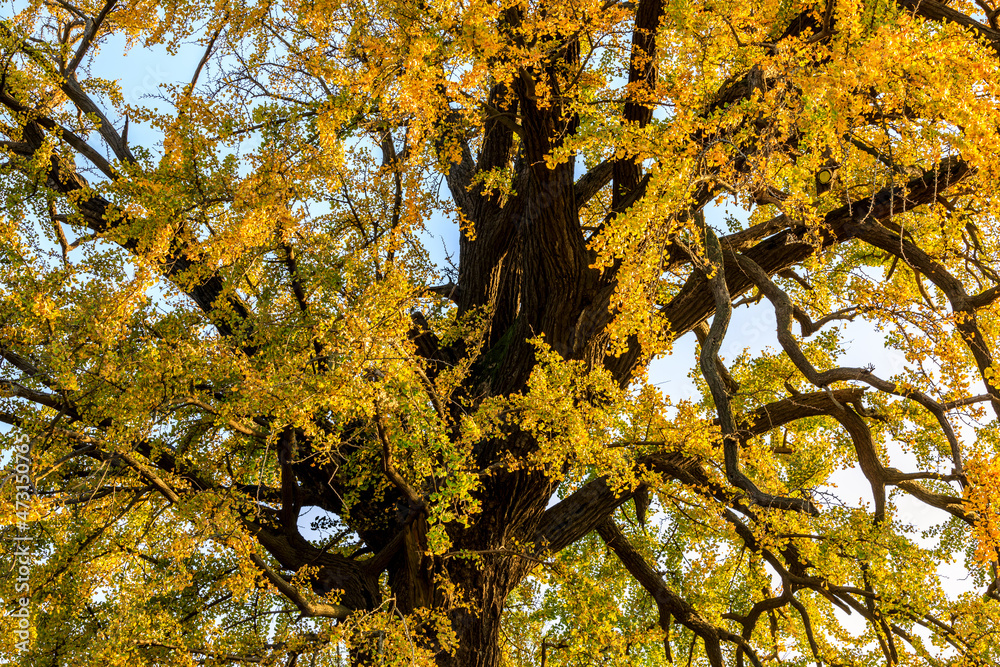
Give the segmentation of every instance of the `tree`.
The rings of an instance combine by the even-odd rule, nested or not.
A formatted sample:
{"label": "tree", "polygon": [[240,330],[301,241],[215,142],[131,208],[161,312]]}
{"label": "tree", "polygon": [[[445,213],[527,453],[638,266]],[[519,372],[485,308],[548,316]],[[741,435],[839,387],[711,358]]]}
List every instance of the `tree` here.
{"label": "tree", "polygon": [[[998,574],[1000,551],[1000,387],[993,355],[1000,340],[1000,31],[995,0],[892,0],[728,3],[601,0],[217,3],[27,0],[0,22],[3,225],[0,422],[11,473],[4,481],[4,545],[30,535],[30,590],[5,577],[5,600],[30,596],[31,639],[17,647],[17,618],[4,616],[7,655],[31,665],[347,664],[525,665],[642,664],[992,665],[1000,661]],[[200,49],[190,83],[160,86],[156,99],[127,100],[100,50],[123,48],[128,61],[155,47]],[[695,396],[672,396],[648,367],[693,334]],[[729,322],[743,305],[772,327],[771,348],[753,344],[726,361],[719,353],[748,344]],[[864,322],[901,362],[885,374],[881,347],[854,351],[873,365],[844,368],[843,354]],[[450,223],[461,228],[456,261],[434,262],[432,231]],[[958,592],[936,567],[956,559],[971,577]],[[854,477],[870,488],[860,504],[834,484]],[[712,210],[719,202],[747,214],[722,221]],[[30,484],[16,474],[20,459],[31,459]],[[909,522],[920,511],[932,516],[922,532]],[[24,562],[6,545],[10,572]]]}

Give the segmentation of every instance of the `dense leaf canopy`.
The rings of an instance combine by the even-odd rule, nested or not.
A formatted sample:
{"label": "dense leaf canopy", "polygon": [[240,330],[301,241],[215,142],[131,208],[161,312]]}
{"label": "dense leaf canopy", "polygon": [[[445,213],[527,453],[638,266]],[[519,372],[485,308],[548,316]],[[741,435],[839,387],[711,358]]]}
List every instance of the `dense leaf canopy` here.
{"label": "dense leaf canopy", "polygon": [[[1000,7],[995,0],[635,0],[214,0],[24,0],[4,6],[0,30],[0,415],[2,431],[3,650],[10,662],[39,665],[665,665],[992,665],[1000,662],[1000,430],[1000,74]],[[135,97],[118,82],[125,68],[193,51],[190,68]],[[456,239],[443,257],[439,233]],[[30,608],[29,632],[15,613]]]}

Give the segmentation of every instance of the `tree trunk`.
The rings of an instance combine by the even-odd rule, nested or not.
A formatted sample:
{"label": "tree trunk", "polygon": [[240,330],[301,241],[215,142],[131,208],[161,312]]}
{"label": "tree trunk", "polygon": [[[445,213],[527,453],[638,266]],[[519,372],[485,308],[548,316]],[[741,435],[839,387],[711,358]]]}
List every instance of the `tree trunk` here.
{"label": "tree trunk", "polygon": [[[408,626],[410,640],[420,647],[431,650],[439,667],[495,667],[500,664],[500,622],[506,598],[528,570],[518,562],[521,558],[500,553],[496,550],[483,549],[478,553],[463,557],[451,556],[431,558],[420,557],[421,567],[415,568],[405,561],[418,560],[402,554],[390,571],[390,584],[400,615],[415,619],[431,617],[426,624]],[[454,637],[439,636],[441,614],[447,619]],[[358,655],[354,663],[360,665],[371,664],[372,660]]]}
{"label": "tree trunk", "polygon": [[[419,610],[446,616],[455,635],[451,645],[439,638],[432,622],[421,628],[409,627],[413,640],[434,651],[437,664],[443,667],[493,667],[500,664],[500,622],[506,599],[538,562],[535,554],[525,552],[529,547],[511,545],[529,543],[541,521],[554,488],[553,481],[538,471],[497,472],[486,479],[480,492],[481,510],[478,521],[469,527],[449,526],[451,545],[448,553],[426,556],[426,521],[421,519],[411,522],[405,542],[389,569],[389,585],[399,611],[405,616]],[[522,437],[515,437],[495,447],[509,448],[523,446]]]}
{"label": "tree trunk", "polygon": [[[442,667],[497,667],[500,663],[500,646],[499,639],[501,616],[506,597],[517,583],[511,575],[511,557],[485,556],[476,567],[470,561],[459,566],[458,570],[465,570],[465,582],[454,582],[467,591],[466,599],[469,606],[452,610],[449,615],[457,641],[453,651],[439,653],[436,663]],[[452,572],[453,577],[460,572]]]}

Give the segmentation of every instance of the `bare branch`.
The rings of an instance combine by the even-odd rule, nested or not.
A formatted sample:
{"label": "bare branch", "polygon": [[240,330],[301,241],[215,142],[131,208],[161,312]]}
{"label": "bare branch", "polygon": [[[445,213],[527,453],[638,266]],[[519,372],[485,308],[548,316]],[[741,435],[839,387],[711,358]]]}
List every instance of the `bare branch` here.
{"label": "bare branch", "polygon": [[[220,25],[213,34],[209,40],[204,53],[197,66],[193,74],[188,87],[189,94],[193,93],[195,87],[202,71],[204,67],[207,63],[213,51],[216,41],[221,34],[224,26]],[[228,18],[228,11],[224,18]]]}

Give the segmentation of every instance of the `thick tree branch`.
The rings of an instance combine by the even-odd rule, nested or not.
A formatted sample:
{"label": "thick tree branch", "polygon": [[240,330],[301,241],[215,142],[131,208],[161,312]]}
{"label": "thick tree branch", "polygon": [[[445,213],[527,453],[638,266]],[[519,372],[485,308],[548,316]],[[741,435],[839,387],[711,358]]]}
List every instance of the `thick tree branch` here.
{"label": "thick tree branch", "polygon": [[94,41],[104,21],[117,4],[117,0],[108,0],[104,6],[94,19],[87,19],[83,36],[73,58],[67,65],[65,69],[65,73],[74,73]]}
{"label": "thick tree branch", "polygon": [[[535,533],[534,542],[538,551],[555,553],[587,534],[633,495],[633,489],[612,490],[608,476],[593,480],[545,511]],[[830,413],[830,398],[826,392],[816,392],[782,400],[762,406],[738,420],[736,435],[744,441],[796,420]],[[651,453],[639,457],[636,463],[637,472],[647,470],[688,485],[704,487],[712,486],[707,473],[698,460],[676,452],[668,451]],[[833,390],[833,395],[838,401],[845,402],[861,397],[863,390],[859,388]],[[631,446],[647,444],[651,447],[663,447],[665,443],[627,443]]]}
{"label": "thick tree branch", "polygon": [[577,180],[574,187],[576,203],[578,207],[582,207],[594,196],[610,182],[612,177],[614,163],[608,159],[596,165],[585,174]]}
{"label": "thick tree branch", "polygon": [[255,521],[248,518],[244,524],[262,546],[275,558],[282,568],[294,572],[306,566],[318,567],[319,571],[310,582],[315,593],[322,595],[338,596],[339,605],[351,610],[370,610],[376,607],[381,599],[378,582],[379,573],[365,566],[365,562],[353,560],[337,553],[326,552],[316,547],[297,534],[290,534],[273,529],[264,524],[270,520]]}
{"label": "thick tree branch", "polygon": [[[47,175],[47,184],[55,191],[74,200],[73,204],[82,215],[83,221],[94,233],[108,235],[117,229],[130,226],[133,220],[127,215],[119,215],[114,206],[106,199],[90,190],[85,180],[70,166],[66,165],[58,155],[52,154],[50,158],[50,168]],[[246,334],[251,320],[249,308],[235,295],[231,293],[218,271],[211,271],[199,281],[185,284],[183,291],[191,297],[220,333],[227,338],[234,338],[241,334]],[[160,261],[161,274],[169,280],[174,281],[199,267],[186,255],[186,248],[176,239],[167,254]],[[141,245],[135,237],[117,241],[121,247],[137,254],[141,252]],[[32,153],[42,147],[40,131],[26,132],[32,138]],[[254,346],[244,343],[241,348],[249,357],[257,352]]]}
{"label": "thick tree branch", "polygon": [[297,606],[305,617],[324,617],[345,620],[352,613],[351,609],[343,605],[337,604],[318,603],[309,600],[277,573],[267,565],[265,561],[256,554],[251,554],[250,557],[256,566],[262,570],[268,579],[280,592]]}
{"label": "thick tree branch", "polygon": [[[813,384],[829,392],[829,412],[846,428],[854,444],[860,468],[870,482],[875,500],[875,522],[882,522],[885,512],[885,485],[935,476],[927,473],[907,475],[893,468],[887,468],[879,460],[871,431],[860,415],[848,406],[839,402],[829,390],[829,385],[835,381],[852,380],[862,381],[888,393],[896,393],[894,384],[875,377],[869,369],[849,368],[838,368],[820,372],[813,367],[791,332],[792,304],[787,294],[775,285],[755,263],[745,257],[737,255],[731,258],[773,304],[777,322],[779,343],[800,372]],[[952,455],[956,463],[956,472],[960,475],[961,457],[953,431],[940,406],[920,392],[908,392],[906,397],[915,399],[937,416],[946,436],[954,443]],[[946,503],[931,503],[952,512],[955,505],[960,503],[958,498]],[[919,489],[926,498],[928,492]]]}
{"label": "thick tree branch", "polygon": [[636,580],[653,598],[661,609],[661,615],[664,609],[680,623],[694,632],[704,641],[707,656],[712,667],[723,667],[724,662],[719,639],[730,639],[732,634],[721,628],[716,627],[706,621],[693,606],[673,591],[631,543],[612,519],[608,518],[599,524],[596,529],[601,538],[615,553],[624,566]]}
{"label": "thick tree branch", "polygon": [[1000,55],[1000,32],[979,22],[967,15],[942,3],[935,0],[895,0],[900,6],[911,11],[915,14],[934,21],[943,22],[952,22],[967,28],[977,37],[983,40]]}
{"label": "thick tree branch", "polygon": [[[958,156],[950,156],[940,161],[936,169],[928,171],[903,186],[890,185],[864,199],[853,201],[828,213],[818,226],[818,243],[805,241],[812,234],[809,228],[798,225],[782,230],[743,250],[742,254],[755,262],[770,276],[803,261],[817,252],[853,238],[859,227],[868,220],[885,221],[896,215],[935,201],[938,195],[972,175],[974,169]],[[676,339],[710,317],[715,309],[715,301],[707,281],[701,272],[694,270],[678,294],[659,311],[670,337]],[[642,350],[633,336],[629,341],[629,351],[619,356],[605,358],[604,365],[618,377],[625,379],[631,378],[632,370],[642,358]],[[742,272],[730,271],[727,277],[727,288],[732,298],[738,298],[753,286],[752,281]]]}
{"label": "thick tree branch", "polygon": [[[653,110],[648,100],[653,97],[656,85],[656,34],[664,8],[663,0],[640,0],[636,9],[635,24],[633,32],[626,101],[624,107],[623,122],[641,128],[646,126],[651,119]],[[633,155],[624,155],[613,162],[612,217],[627,209],[625,202],[638,186],[642,175],[640,166]]]}
{"label": "thick tree branch", "polygon": [[[607,477],[601,477],[587,483],[580,489],[545,511],[537,528],[533,542],[538,553],[556,553],[593,530],[631,497],[633,489],[613,490]],[[695,476],[702,477],[703,473],[698,460],[671,452],[645,458],[642,463],[654,469],[661,475],[686,481],[693,481]]]}

